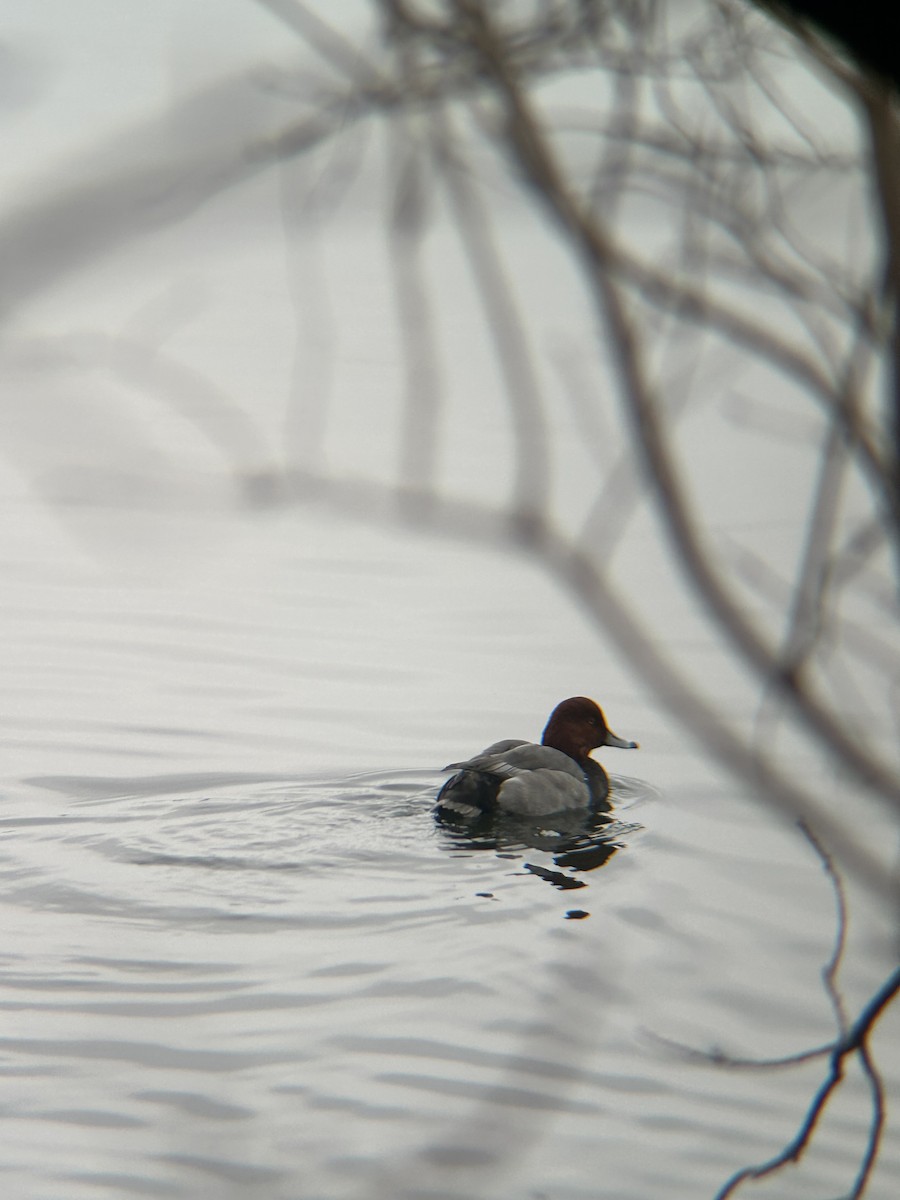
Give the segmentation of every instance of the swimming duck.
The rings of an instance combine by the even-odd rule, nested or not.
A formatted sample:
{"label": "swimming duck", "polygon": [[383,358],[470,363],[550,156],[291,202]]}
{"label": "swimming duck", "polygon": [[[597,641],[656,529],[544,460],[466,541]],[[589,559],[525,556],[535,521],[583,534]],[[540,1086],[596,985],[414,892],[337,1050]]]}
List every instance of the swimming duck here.
{"label": "swimming duck", "polygon": [[445,769],[457,771],[443,786],[438,794],[436,811],[457,819],[470,819],[495,811],[533,817],[603,805],[609,792],[609,781],[605,771],[589,754],[592,749],[602,746],[637,749],[637,743],[620,738],[610,731],[602,711],[594,701],[585,697],[574,697],[563,701],[554,709],[542,734],[541,744],[512,739],[496,742],[468,761],[449,764]]}

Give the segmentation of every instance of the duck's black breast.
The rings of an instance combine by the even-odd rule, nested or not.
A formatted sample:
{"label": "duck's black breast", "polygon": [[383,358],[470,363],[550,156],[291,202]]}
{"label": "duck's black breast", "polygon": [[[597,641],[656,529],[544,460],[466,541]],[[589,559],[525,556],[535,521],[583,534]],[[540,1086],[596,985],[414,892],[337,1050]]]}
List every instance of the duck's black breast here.
{"label": "duck's black breast", "polygon": [[585,775],[590,792],[592,805],[608,811],[611,807],[608,799],[610,788],[608,776],[601,765],[591,758],[583,759],[579,764]]}

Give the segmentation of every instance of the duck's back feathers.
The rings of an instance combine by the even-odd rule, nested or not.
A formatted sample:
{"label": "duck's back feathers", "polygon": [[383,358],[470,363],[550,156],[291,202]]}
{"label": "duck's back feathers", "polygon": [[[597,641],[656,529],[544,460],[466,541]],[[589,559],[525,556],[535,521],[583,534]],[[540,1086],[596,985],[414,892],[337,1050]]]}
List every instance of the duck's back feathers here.
{"label": "duck's back feathers", "polygon": [[510,779],[519,774],[542,770],[562,772],[584,782],[584,774],[575,761],[563,752],[538,744],[521,741],[508,741],[494,744],[478,755],[467,761],[453,764],[447,769],[457,769],[461,771],[478,772],[497,776],[502,779]]}

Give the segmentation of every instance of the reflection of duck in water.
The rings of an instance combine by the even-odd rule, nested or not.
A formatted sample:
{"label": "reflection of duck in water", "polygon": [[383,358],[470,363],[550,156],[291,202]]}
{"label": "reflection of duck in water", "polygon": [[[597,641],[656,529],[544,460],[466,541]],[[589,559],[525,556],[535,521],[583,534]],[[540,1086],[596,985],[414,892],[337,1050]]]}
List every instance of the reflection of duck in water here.
{"label": "reflection of duck in water", "polygon": [[609,730],[602,711],[594,701],[581,696],[562,701],[552,712],[539,744],[518,740],[498,741],[470,760],[452,764],[444,769],[456,771],[438,793],[436,813],[457,821],[472,820],[490,813],[510,813],[525,819],[594,808],[608,809],[609,780],[601,765],[590,757],[590,750],[603,746],[637,749],[637,743],[621,739]]}

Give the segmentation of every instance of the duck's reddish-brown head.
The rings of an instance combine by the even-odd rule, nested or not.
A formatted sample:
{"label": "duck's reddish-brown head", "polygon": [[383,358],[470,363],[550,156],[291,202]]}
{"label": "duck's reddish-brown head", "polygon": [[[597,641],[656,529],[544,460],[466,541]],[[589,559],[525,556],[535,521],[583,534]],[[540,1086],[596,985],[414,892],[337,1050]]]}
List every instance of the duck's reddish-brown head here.
{"label": "duck's reddish-brown head", "polygon": [[592,700],[586,697],[572,697],[562,702],[554,709],[542,734],[542,744],[558,749],[576,759],[586,758],[592,749],[603,746],[611,746],[621,748],[638,748],[637,743],[623,739],[612,733],[599,706]]}

